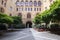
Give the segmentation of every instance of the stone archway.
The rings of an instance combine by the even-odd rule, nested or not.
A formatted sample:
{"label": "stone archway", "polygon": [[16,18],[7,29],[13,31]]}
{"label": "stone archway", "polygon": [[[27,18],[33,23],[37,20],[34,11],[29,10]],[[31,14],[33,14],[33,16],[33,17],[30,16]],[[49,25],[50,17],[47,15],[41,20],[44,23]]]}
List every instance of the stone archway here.
{"label": "stone archway", "polygon": [[27,21],[26,24],[26,28],[32,28],[32,22],[31,21]]}

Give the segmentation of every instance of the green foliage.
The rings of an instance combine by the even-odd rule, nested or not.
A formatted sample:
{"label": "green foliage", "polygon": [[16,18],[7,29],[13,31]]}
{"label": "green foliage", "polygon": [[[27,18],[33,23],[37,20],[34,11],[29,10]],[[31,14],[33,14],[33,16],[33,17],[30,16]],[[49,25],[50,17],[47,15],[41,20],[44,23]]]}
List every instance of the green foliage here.
{"label": "green foliage", "polygon": [[34,20],[35,25],[36,24],[41,24],[39,23],[43,22],[41,18],[41,15],[36,15],[35,19]]}
{"label": "green foliage", "polygon": [[60,8],[56,8],[53,12],[52,15],[53,13],[53,20],[58,20],[59,22],[60,18]]}
{"label": "green foliage", "polygon": [[9,16],[5,15],[7,14],[0,13],[0,23],[5,23],[9,24],[13,22],[13,19]]}
{"label": "green foliage", "polygon": [[59,31],[60,29],[60,25],[58,24],[50,24],[48,27],[49,30],[52,31]]}
{"label": "green foliage", "polygon": [[51,17],[51,12],[48,10],[47,10],[41,14],[42,19],[41,17],[42,21],[43,21],[48,24],[50,22],[52,15]]}
{"label": "green foliage", "polygon": [[18,24],[13,27],[17,29],[24,28],[25,28],[25,25],[23,24]]}
{"label": "green foliage", "polygon": [[0,13],[0,23],[4,23],[11,24],[17,24],[22,23],[22,21],[21,17],[17,16],[12,16],[12,17],[7,15],[3,13]]}
{"label": "green foliage", "polygon": [[[22,24],[22,18],[19,16],[9,16],[4,13],[0,13],[0,24],[5,24],[6,26],[6,24],[10,26],[9,27],[15,28],[13,27],[18,28],[22,28],[23,27],[24,29],[25,25]],[[2,29],[3,26],[4,25],[1,25],[0,29]],[[3,28],[4,30],[6,27]]]}
{"label": "green foliage", "polygon": [[47,24],[52,20],[60,20],[59,16],[60,18],[60,0],[57,0],[51,5],[49,10],[46,10],[42,13],[36,16],[34,20],[35,23],[41,23],[41,21],[46,23]]}
{"label": "green foliage", "polygon": [[18,24],[22,23],[22,18],[18,16],[14,16],[12,17],[13,19],[13,24]]}

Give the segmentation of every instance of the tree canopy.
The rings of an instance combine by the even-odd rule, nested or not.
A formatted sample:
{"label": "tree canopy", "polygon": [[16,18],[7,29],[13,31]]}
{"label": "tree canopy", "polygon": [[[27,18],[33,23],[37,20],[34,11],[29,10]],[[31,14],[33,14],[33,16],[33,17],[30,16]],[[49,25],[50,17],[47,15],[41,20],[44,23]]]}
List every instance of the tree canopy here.
{"label": "tree canopy", "polygon": [[13,19],[9,16],[3,13],[0,13],[0,23],[8,23],[6,24],[11,23],[13,22]]}
{"label": "tree canopy", "polygon": [[12,16],[13,20],[13,24],[18,24],[22,23],[22,18],[19,16]]}
{"label": "tree canopy", "polygon": [[56,0],[50,7],[50,9],[48,9],[43,12],[35,17],[34,22],[37,23],[35,22],[40,23],[41,23],[41,21],[45,22],[47,24],[52,20],[60,20],[59,16],[60,18],[60,0]]}

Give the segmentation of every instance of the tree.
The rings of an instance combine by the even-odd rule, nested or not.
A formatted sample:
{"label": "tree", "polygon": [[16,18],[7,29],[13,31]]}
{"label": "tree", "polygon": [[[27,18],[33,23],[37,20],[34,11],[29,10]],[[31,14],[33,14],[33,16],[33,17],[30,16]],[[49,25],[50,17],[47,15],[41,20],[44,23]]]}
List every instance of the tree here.
{"label": "tree", "polygon": [[13,23],[13,19],[9,16],[3,13],[0,13],[0,30],[7,30],[8,26],[8,24],[9,24]]}
{"label": "tree", "polygon": [[46,23],[46,25],[50,22],[52,15],[51,17],[51,12],[48,10],[47,10],[41,14],[41,17],[43,18],[41,18],[44,23]]}
{"label": "tree", "polygon": [[18,24],[22,23],[22,18],[19,16],[12,16],[13,20],[13,24]]}
{"label": "tree", "polygon": [[[60,9],[57,7],[60,7],[60,1],[58,0],[59,1],[56,0],[50,7],[50,9],[44,11],[43,13],[39,14],[41,16],[36,16],[34,20],[36,21],[34,22],[40,23],[38,22],[42,21],[46,23],[46,25],[52,20],[53,20],[57,19],[55,20],[60,19],[59,17],[60,13],[60,11],[59,13]],[[58,9],[57,10],[57,8],[58,8]],[[58,12],[58,10],[59,10],[59,11]]]}
{"label": "tree", "polygon": [[35,25],[36,24],[40,24],[41,22],[41,20],[40,15],[36,15],[35,19],[34,20]]}
{"label": "tree", "polygon": [[7,23],[8,24],[13,22],[13,19],[9,16],[5,15],[7,14],[0,13],[0,23]]}
{"label": "tree", "polygon": [[59,9],[60,5],[59,7],[55,9],[52,13],[53,17],[51,18],[54,20],[60,21],[60,7]]}

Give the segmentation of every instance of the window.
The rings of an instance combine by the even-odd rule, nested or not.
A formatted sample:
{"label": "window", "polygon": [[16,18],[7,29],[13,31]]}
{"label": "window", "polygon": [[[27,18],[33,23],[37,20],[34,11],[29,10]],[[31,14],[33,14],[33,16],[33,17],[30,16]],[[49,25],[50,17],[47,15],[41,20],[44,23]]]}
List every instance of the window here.
{"label": "window", "polygon": [[23,7],[22,10],[23,12]]}
{"label": "window", "polygon": [[9,10],[12,11],[12,7],[10,7]]}
{"label": "window", "polygon": [[28,8],[28,11],[30,11],[30,8]]}
{"label": "window", "polygon": [[38,6],[41,6],[41,1],[38,1]]}
{"label": "window", "polygon": [[6,3],[4,3],[4,7],[6,7]]}
{"label": "window", "polygon": [[32,12],[32,7],[31,10]]}
{"label": "window", "polygon": [[28,1],[26,0],[25,5],[26,6],[28,6]]}
{"label": "window", "polygon": [[11,16],[12,16],[11,12],[10,15]]}
{"label": "window", "polygon": [[27,11],[27,8],[25,8],[25,11]]}
{"label": "window", "polygon": [[29,3],[29,6],[32,6],[33,4],[33,2],[31,0]]}
{"label": "window", "polygon": [[51,3],[53,0],[50,0]]}
{"label": "window", "polygon": [[32,0],[29,1],[32,2]]}
{"label": "window", "polygon": [[17,6],[21,5],[20,4],[19,0],[17,0],[16,3]]}
{"label": "window", "polygon": [[16,3],[17,6],[20,6],[20,4],[19,0],[17,0]]}
{"label": "window", "polygon": [[20,13],[18,13],[18,16],[22,17],[22,14]]}
{"label": "window", "polygon": [[19,7],[19,11],[22,11],[21,7],[20,9]]}
{"label": "window", "polygon": [[32,8],[28,8],[28,11],[32,11]]}
{"label": "window", "polygon": [[23,11],[23,8],[19,8],[19,11]]}
{"label": "window", "polygon": [[18,11],[18,8],[16,8],[16,11]]}
{"label": "window", "polygon": [[39,11],[41,11],[41,8],[39,8]]}
{"label": "window", "polygon": [[2,6],[4,2],[3,0],[2,0]]}
{"label": "window", "polygon": [[36,11],[36,8],[34,8],[34,11]]}
{"label": "window", "polygon": [[38,12],[38,7],[37,10]]}
{"label": "window", "polygon": [[4,12],[4,9],[2,8],[0,8],[0,12]]}
{"label": "window", "polygon": [[34,6],[37,6],[37,2],[35,0],[34,2]]}
{"label": "window", "polygon": [[29,12],[27,15],[27,18],[31,18],[31,14]]}
{"label": "window", "polygon": [[21,0],[22,1],[18,3],[21,3],[18,5],[23,6],[24,6],[24,2],[25,1]]}

